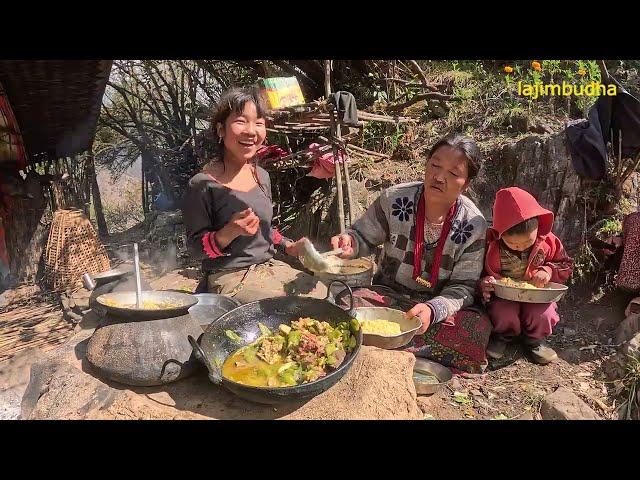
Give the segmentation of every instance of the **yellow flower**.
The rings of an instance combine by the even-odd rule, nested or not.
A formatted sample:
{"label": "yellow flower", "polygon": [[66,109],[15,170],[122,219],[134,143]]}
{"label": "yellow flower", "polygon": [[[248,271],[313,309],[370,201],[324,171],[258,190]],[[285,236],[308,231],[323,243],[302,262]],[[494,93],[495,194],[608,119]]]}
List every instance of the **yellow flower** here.
{"label": "yellow flower", "polygon": [[541,65],[539,62],[534,60],[531,64],[532,68],[537,71],[541,71],[542,70]]}
{"label": "yellow flower", "polygon": [[507,73],[511,73],[513,72],[513,68],[510,66],[506,66],[505,65],[504,70]]}
{"label": "yellow flower", "polygon": [[580,76],[584,76],[586,74],[586,70],[582,68],[581,67],[578,71],[578,73]]}

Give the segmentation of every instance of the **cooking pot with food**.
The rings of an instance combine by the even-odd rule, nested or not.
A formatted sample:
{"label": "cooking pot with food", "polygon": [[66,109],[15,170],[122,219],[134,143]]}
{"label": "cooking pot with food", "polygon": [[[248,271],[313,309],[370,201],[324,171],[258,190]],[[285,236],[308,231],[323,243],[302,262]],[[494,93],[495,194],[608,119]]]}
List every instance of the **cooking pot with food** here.
{"label": "cooking pot with food", "polygon": [[[223,315],[210,325],[198,341],[193,335],[189,337],[195,356],[208,368],[210,380],[244,399],[263,404],[275,404],[304,401],[324,391],[336,383],[350,368],[362,345],[362,332],[353,315],[326,299],[286,296],[265,299],[245,304]],[[253,381],[241,380],[229,373],[228,367],[252,367],[243,363],[259,362],[266,380],[264,386],[256,386]],[[271,373],[275,377],[270,381]]]}
{"label": "cooking pot with food", "polygon": [[[192,356],[192,349],[187,337],[198,336],[203,332],[199,322],[204,322],[202,315],[196,316],[190,314],[189,309],[198,303],[198,298],[192,295],[180,292],[164,291],[143,291],[140,309],[136,305],[136,292],[122,292],[103,294],[96,299],[102,310],[102,321],[90,339],[87,346],[87,359],[99,375],[120,383],[137,386],[150,386],[166,384],[189,376],[199,368],[199,364]],[[236,306],[232,304],[224,304],[217,310],[218,315]],[[209,321],[216,320],[212,315]]]}

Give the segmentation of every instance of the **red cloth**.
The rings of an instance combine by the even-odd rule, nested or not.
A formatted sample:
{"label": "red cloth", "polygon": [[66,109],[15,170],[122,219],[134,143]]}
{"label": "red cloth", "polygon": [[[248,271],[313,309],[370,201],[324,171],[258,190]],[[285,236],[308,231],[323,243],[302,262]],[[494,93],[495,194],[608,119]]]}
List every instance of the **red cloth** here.
{"label": "red cloth", "polygon": [[[321,179],[333,178],[335,174],[335,159],[332,150],[330,150],[325,153],[320,152],[320,147],[324,146],[317,143],[314,143],[308,146],[308,151],[314,154],[315,157],[312,169],[308,175],[309,176]],[[339,151],[338,158],[339,162],[344,162],[344,156],[341,150]]]}
{"label": "red cloth", "polygon": [[256,155],[260,163],[263,164],[273,162],[279,159],[288,155],[288,153],[279,146],[274,144],[274,145],[263,146],[258,149]]}
{"label": "red cloth", "polygon": [[547,304],[542,304],[524,303],[506,300],[498,298],[493,298],[487,307],[493,326],[494,332],[499,334],[511,336],[518,336],[522,334],[533,339],[540,340],[549,336],[552,332],[553,327],[559,322],[560,318],[557,312],[557,307],[555,303]]}
{"label": "red cloth", "polygon": [[529,258],[529,262],[524,275],[524,279],[530,279],[538,269],[542,269],[551,275],[551,282],[563,283],[570,277],[573,267],[573,261],[566,252],[559,238],[551,232],[554,216],[552,212],[540,206],[534,197],[526,191],[516,187],[498,190],[493,208],[493,227],[487,230],[487,252],[485,258],[485,274],[493,276],[497,279],[501,278],[500,250],[501,238],[504,232],[517,224],[534,217],[538,217],[539,224],[538,231],[538,237],[532,248]]}

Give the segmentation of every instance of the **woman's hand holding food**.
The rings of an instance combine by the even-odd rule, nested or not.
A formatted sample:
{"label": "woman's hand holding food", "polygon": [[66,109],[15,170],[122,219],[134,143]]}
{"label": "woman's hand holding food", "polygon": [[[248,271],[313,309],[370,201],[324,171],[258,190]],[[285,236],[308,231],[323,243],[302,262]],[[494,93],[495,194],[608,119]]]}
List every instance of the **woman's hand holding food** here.
{"label": "woman's hand holding food", "polygon": [[414,307],[407,311],[405,315],[409,318],[416,316],[421,320],[422,324],[421,328],[417,330],[414,336],[424,334],[428,329],[431,324],[433,315],[432,309],[426,304],[422,303],[417,303]]}
{"label": "woman's hand holding food", "polygon": [[285,252],[289,255],[297,257],[300,256],[302,246],[307,238],[303,237],[298,240],[294,242],[287,241],[285,245]]}
{"label": "woman's hand holding food", "polygon": [[348,234],[342,234],[331,237],[331,243],[332,249],[335,250],[340,248],[344,251],[338,255],[341,258],[351,258],[354,254],[354,241],[352,236]]}
{"label": "woman's hand holding food", "polygon": [[260,222],[259,218],[250,207],[244,210],[234,214],[226,225],[216,233],[216,240],[221,249],[223,249],[239,236],[252,236],[256,234],[258,230]]}
{"label": "woman's hand holding food", "polygon": [[494,290],[494,284],[496,283],[496,279],[492,276],[484,276],[480,281],[480,287],[482,294],[484,300],[489,302],[491,294]]}

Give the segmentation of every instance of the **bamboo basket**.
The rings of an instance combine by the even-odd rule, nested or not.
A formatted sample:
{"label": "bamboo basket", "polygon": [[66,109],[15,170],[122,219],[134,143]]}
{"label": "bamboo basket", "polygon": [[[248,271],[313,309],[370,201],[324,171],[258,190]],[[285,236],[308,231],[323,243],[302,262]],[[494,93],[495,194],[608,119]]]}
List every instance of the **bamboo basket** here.
{"label": "bamboo basket", "polygon": [[97,274],[110,269],[110,263],[106,250],[100,241],[89,219],[81,210],[70,209],[68,210],[57,210],[54,214],[51,228],[45,252],[45,281],[50,288],[56,291],[74,290],[82,285],[81,277],[84,273]]}

